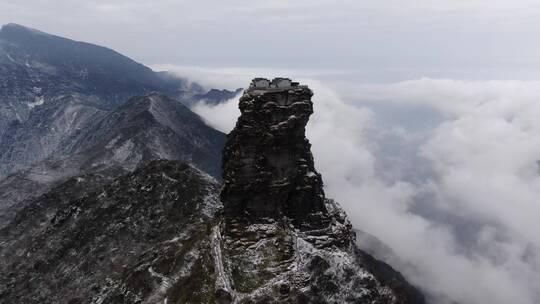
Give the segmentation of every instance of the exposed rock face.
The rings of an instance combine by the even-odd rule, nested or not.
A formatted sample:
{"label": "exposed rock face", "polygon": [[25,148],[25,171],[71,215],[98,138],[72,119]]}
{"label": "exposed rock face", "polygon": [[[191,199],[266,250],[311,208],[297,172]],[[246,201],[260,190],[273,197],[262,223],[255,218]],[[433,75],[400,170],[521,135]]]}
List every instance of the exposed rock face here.
{"label": "exposed rock face", "polygon": [[387,265],[376,260],[356,247],[355,234],[346,215],[337,203],[324,197],[321,176],[315,170],[309,142],[305,137],[305,126],[312,112],[311,89],[280,77],[271,81],[259,78],[253,81],[240,100],[241,115],[234,130],[229,135],[223,158],[223,175],[224,185],[221,195],[225,216],[220,226],[220,263],[216,292],[225,303],[424,303],[423,296],[400,275]]}
{"label": "exposed rock face", "polygon": [[240,100],[241,115],[234,130],[230,134],[224,151],[223,174],[224,186],[221,196],[225,206],[225,212],[229,214],[244,215],[255,217],[272,217],[277,218],[284,215],[294,219],[300,219],[311,213],[325,210],[321,176],[315,170],[309,142],[305,137],[305,127],[314,109],[310,98],[313,94],[307,86],[301,86],[296,83],[291,84],[289,80],[277,78],[270,83],[262,79],[255,79]]}

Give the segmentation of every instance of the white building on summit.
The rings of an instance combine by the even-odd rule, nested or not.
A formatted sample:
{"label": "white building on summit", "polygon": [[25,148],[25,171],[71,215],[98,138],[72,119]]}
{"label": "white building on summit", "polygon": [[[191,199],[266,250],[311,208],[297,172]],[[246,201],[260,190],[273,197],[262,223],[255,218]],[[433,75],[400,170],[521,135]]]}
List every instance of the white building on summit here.
{"label": "white building on summit", "polygon": [[257,78],[253,79],[251,84],[250,86],[251,88],[260,89],[264,89],[269,87],[270,83],[270,82],[268,79],[264,78]]}
{"label": "white building on summit", "polygon": [[293,87],[296,87],[300,84],[297,82],[293,82],[288,78],[284,78],[279,77],[275,78],[271,81],[265,78],[257,78],[253,79],[250,85],[250,89],[260,90],[273,89],[281,89]]}

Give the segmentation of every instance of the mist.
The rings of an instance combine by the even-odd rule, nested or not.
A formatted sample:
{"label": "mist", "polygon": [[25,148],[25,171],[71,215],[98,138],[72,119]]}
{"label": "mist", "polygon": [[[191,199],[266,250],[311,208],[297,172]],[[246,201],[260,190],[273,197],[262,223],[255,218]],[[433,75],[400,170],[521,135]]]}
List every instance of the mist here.
{"label": "mist", "polygon": [[[316,167],[323,176],[327,197],[334,198],[344,207],[355,227],[383,243],[368,249],[374,242],[359,242],[363,249],[376,254],[401,272],[411,281],[425,291],[434,303],[516,303],[531,304],[540,302],[540,222],[536,219],[540,212],[540,178],[538,161],[540,157],[540,105],[537,101],[540,91],[540,82],[508,81],[461,81],[445,79],[422,79],[386,84],[333,84],[314,78],[302,78],[302,72],[296,72],[299,81],[310,86],[314,93],[314,112],[305,132],[312,144]],[[225,132],[232,130],[239,113],[237,106],[239,96],[221,105],[213,106],[198,104],[193,109],[211,125]],[[249,84],[247,75],[238,73],[235,87]],[[205,81],[202,72],[197,81]]]}

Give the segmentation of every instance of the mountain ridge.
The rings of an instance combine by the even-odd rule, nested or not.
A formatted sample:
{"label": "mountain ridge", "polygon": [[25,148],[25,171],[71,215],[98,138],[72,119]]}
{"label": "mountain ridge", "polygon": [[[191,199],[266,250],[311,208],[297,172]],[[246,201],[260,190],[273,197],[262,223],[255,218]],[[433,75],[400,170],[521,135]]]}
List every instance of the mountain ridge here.
{"label": "mountain ridge", "polygon": [[[66,141],[81,132],[94,121],[100,119],[101,115],[114,110],[132,97],[158,92],[168,95],[179,102],[189,106],[203,99],[215,103],[230,95],[229,91],[223,90],[217,95],[211,90],[207,92],[199,85],[169,73],[153,71],[149,68],[113,50],[96,45],[64,38],[15,24],[3,25],[0,35],[0,178],[9,174],[26,168],[49,157],[59,146],[66,145]],[[76,107],[82,107],[72,114],[79,118],[71,125],[72,118],[65,115],[75,110],[70,103],[76,103]]]}
{"label": "mountain ridge", "polygon": [[94,173],[104,174],[109,178],[114,178],[133,170],[155,159],[181,160],[188,162],[218,179],[221,177],[221,152],[225,139],[224,134],[206,125],[202,119],[183,105],[163,94],[154,92],[146,95],[132,98],[123,105],[110,112],[106,112],[88,123],[87,127],[61,141],[48,157],[10,175],[0,180],[0,227],[7,222],[9,218],[28,203],[27,199],[40,194],[62,181],[73,176]]}
{"label": "mountain ridge", "polygon": [[[3,27],[0,31],[0,38],[11,43],[24,54],[26,63],[30,60],[41,60],[53,66],[70,67],[64,71],[82,80],[91,80],[92,74],[100,74],[101,77],[106,76],[108,80],[101,80],[92,83],[98,86],[104,86],[106,81],[121,83],[132,81],[156,89],[165,87],[162,80],[149,68],[111,49],[94,44],[73,40],[50,34],[13,23]],[[96,87],[96,92],[104,90]],[[102,73],[106,69],[108,73]]]}

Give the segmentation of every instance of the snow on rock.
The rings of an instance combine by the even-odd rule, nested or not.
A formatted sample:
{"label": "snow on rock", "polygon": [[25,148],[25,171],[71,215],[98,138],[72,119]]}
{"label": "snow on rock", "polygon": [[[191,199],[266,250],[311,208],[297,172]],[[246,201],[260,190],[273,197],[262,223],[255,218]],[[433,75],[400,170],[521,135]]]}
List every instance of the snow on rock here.
{"label": "snow on rock", "polygon": [[29,102],[28,105],[30,108],[31,109],[32,109],[37,106],[43,105],[45,101],[45,98],[42,96],[36,96],[33,102]]}

